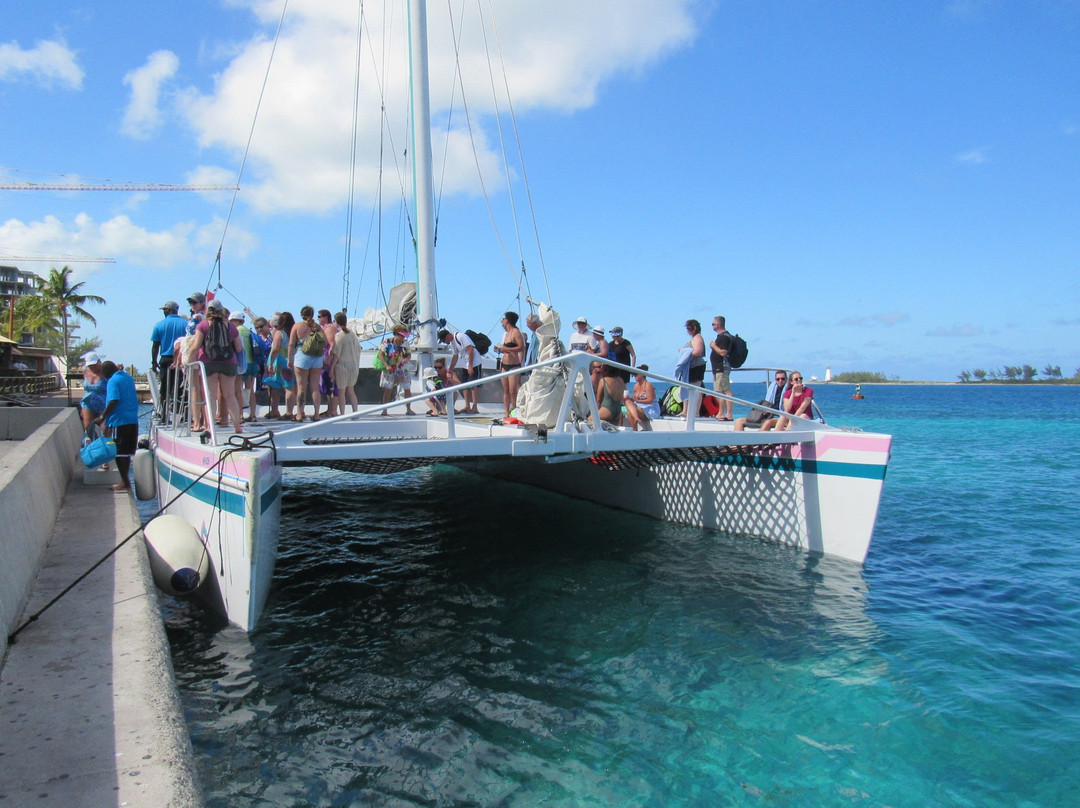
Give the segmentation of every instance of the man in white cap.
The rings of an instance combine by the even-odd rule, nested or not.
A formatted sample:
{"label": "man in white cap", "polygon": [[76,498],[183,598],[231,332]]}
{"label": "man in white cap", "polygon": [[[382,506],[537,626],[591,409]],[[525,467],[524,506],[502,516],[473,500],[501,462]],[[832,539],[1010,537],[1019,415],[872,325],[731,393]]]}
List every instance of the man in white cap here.
{"label": "man in white cap", "polygon": [[160,391],[158,417],[164,422],[168,417],[170,394],[174,400],[179,398],[177,373],[173,370],[174,356],[174,347],[178,339],[186,335],[187,321],[179,315],[179,303],[169,300],[160,307],[165,317],[155,324],[152,333],[152,368],[158,375]]}
{"label": "man in white cap", "polygon": [[576,331],[570,337],[568,341],[568,347],[569,351],[590,352],[589,347],[591,339],[589,332],[589,325],[586,318],[581,317],[571,322]]}

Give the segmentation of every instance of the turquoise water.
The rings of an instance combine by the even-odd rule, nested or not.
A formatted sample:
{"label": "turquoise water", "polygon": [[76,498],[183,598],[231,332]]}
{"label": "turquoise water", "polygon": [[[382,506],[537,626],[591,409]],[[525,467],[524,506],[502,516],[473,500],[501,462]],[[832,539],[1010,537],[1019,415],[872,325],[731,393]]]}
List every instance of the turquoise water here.
{"label": "turquoise water", "polygon": [[864,805],[1051,806],[1080,804],[1080,502],[1080,388],[864,386],[866,401],[850,401],[850,387],[817,388],[830,422],[890,432],[896,437],[877,528],[866,567],[670,525],[440,468],[375,479],[313,471],[288,475],[278,576],[261,629],[248,637],[187,604],[166,605],[167,627],[202,780],[211,806],[563,806]]}

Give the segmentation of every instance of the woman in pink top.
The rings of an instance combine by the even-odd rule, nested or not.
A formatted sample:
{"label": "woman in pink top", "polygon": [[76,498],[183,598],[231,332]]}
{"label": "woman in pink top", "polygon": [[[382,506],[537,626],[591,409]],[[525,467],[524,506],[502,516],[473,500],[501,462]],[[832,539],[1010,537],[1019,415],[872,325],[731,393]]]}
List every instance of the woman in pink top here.
{"label": "woman in pink top", "polygon": [[[243,347],[237,327],[227,319],[227,315],[220,301],[214,300],[207,305],[206,317],[196,328],[188,361],[199,361],[204,363],[211,402],[220,400],[219,393],[223,386],[227,386],[230,394],[224,397],[226,407],[233,422],[235,433],[243,433],[239,401],[233,392],[234,378],[237,374],[237,358]],[[211,328],[224,328],[227,334],[227,340],[232,350],[230,358],[221,359],[208,356],[205,346]],[[227,384],[223,385],[223,378],[227,380]]]}
{"label": "woman in pink top", "polygon": [[[795,371],[790,375],[790,385],[785,391],[783,396],[782,409],[787,413],[797,416],[812,419],[813,415],[812,403],[813,395],[813,390],[803,384],[801,372]],[[790,428],[792,421],[786,416],[781,416],[778,421],[776,429],[782,431]]]}

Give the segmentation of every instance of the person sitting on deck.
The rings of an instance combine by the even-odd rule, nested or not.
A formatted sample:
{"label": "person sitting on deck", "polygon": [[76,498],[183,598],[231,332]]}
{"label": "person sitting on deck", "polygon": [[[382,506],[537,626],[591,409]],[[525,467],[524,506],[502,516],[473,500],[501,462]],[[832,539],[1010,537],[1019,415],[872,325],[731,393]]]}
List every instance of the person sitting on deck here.
{"label": "person sitting on deck", "polygon": [[597,403],[601,420],[617,426],[621,424],[622,418],[622,403],[625,396],[625,385],[615,368],[609,365],[603,365],[600,379],[595,389]]}
{"label": "person sitting on deck", "polygon": [[660,410],[654,387],[645,374],[648,369],[648,364],[641,364],[634,376],[635,383],[632,395],[627,391],[624,404],[628,421],[634,431],[652,431],[651,420],[661,416]]}
{"label": "person sitting on deck", "polygon": [[[758,426],[761,431],[767,431],[772,429],[777,425],[778,417],[759,409],[754,409],[749,416],[736,419],[734,425],[734,431],[744,431],[747,426]],[[775,372],[774,381],[767,388],[765,399],[773,409],[780,409],[787,379],[787,371],[779,370]]]}
{"label": "person sitting on deck", "polygon": [[[783,399],[783,411],[792,415],[812,419],[813,415],[813,389],[804,385],[801,372],[795,371],[790,375],[791,385],[785,392]],[[787,415],[779,417],[776,427],[777,431],[783,431],[791,428],[792,422]]]}

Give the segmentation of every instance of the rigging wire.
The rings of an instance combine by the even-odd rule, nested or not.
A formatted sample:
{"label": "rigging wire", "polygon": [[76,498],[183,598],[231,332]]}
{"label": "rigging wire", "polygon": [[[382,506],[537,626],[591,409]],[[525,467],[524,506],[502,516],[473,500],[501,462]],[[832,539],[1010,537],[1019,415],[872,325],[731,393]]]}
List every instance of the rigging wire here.
{"label": "rigging wire", "polygon": [[[507,104],[511,120],[520,168],[531,220],[546,298],[550,303],[552,299],[538,226],[535,208],[531,194],[531,189],[524,159],[524,153],[520,138],[520,131],[517,124],[512,95],[509,91],[509,80],[506,74],[505,62],[493,9],[489,0],[490,18],[501,65],[504,85],[506,90]],[[522,272],[524,273],[525,267],[523,259],[522,264]]]}
{"label": "rigging wire", "polygon": [[[482,194],[499,247],[508,266],[512,267],[511,259],[501,235],[496,218],[481,166],[467,96],[464,90],[464,85],[462,81],[462,107],[466,120],[466,128],[468,132],[478,179],[480,183]],[[455,70],[460,80],[461,74],[461,54],[457,41],[454,42]],[[515,284],[520,285],[520,280],[512,268],[511,272],[514,276]]]}
{"label": "rigging wire", "polygon": [[[211,270],[210,276],[212,280],[216,269],[218,280],[217,288],[221,288],[221,256],[226,236],[236,204],[255,129],[268,83],[270,72],[282,30],[289,0],[283,0],[281,13],[266,68],[256,107],[238,174],[225,223],[222,230],[221,240],[216,255],[214,266]],[[209,279],[205,288],[210,289]]]}
{"label": "rigging wire", "polygon": [[364,0],[360,0],[358,7],[356,42],[356,59],[354,71],[354,88],[352,114],[352,132],[350,158],[349,183],[343,275],[342,311],[348,311],[350,277],[351,273],[351,254],[355,198],[355,183],[357,160],[358,121],[363,32],[364,28]]}
{"label": "rigging wire", "polygon": [[[507,187],[508,200],[511,208],[511,219],[522,269],[518,279],[518,295],[520,308],[520,300],[521,288],[524,282],[526,287],[527,297],[531,291],[527,287],[527,281],[520,230],[509,162],[507,158],[506,142],[503,129],[502,116],[499,103],[499,95],[495,85],[494,72],[492,68],[491,53],[488,43],[486,25],[481,24],[480,28],[482,32],[490,85],[495,113],[494,117],[499,139],[500,149],[503,162],[503,171]],[[503,68],[504,90],[506,78],[504,64]],[[494,26],[494,16],[492,12],[491,21]],[[482,9],[479,10],[482,18]]]}

